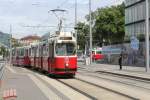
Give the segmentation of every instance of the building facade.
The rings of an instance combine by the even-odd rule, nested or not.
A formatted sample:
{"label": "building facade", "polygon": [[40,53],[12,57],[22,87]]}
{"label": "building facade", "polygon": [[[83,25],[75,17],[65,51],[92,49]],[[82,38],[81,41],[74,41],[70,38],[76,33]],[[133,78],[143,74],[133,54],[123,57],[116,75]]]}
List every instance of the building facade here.
{"label": "building facade", "polygon": [[125,0],[125,7],[126,5],[125,12],[125,26],[126,36],[130,37],[132,36],[136,36],[138,39],[141,35],[142,36],[144,37],[145,33],[145,25],[146,27],[145,23],[146,9],[146,7],[145,0]]}
{"label": "building facade", "polygon": [[[145,66],[145,63],[146,59],[145,61],[146,53],[145,41],[146,27],[145,19],[146,17],[146,0],[125,0],[125,29],[126,37],[128,37],[129,41],[130,41],[128,46],[126,46],[126,50],[128,51],[127,63],[128,65]],[[139,41],[138,48],[137,50],[133,49],[132,45],[130,44],[132,43],[131,39],[133,39],[130,37],[136,37]],[[150,0],[149,1],[149,17],[150,15]],[[150,29],[150,24],[149,27]]]}
{"label": "building facade", "polygon": [[34,35],[36,36],[27,36],[23,38],[20,39],[20,40],[21,45],[25,45],[23,46],[30,45],[31,43],[35,43],[40,41],[41,39],[41,37]]}

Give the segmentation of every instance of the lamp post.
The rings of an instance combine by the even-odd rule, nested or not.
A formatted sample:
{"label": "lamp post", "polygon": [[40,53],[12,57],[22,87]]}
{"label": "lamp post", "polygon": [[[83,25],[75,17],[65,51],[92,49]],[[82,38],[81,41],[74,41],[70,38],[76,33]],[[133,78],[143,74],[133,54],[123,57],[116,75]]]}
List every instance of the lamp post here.
{"label": "lamp post", "polygon": [[76,44],[76,53],[78,49],[78,43],[77,40],[78,42],[77,35],[77,28],[76,30],[77,26],[77,0],[75,0],[75,32]]}
{"label": "lamp post", "polygon": [[90,34],[90,64],[92,64],[92,29],[91,16],[91,0],[89,0],[89,15],[90,19],[89,22],[90,30],[89,28]]}
{"label": "lamp post", "polygon": [[146,5],[146,18],[145,16],[146,20],[145,18],[146,28],[146,33],[145,37],[146,47],[146,72],[149,72],[149,68],[150,70],[149,65],[149,0],[147,0],[145,1]]}
{"label": "lamp post", "polygon": [[10,36],[10,41],[9,39],[10,45],[10,55],[9,62],[11,66],[12,60],[12,26],[10,24],[10,34],[9,32]]}

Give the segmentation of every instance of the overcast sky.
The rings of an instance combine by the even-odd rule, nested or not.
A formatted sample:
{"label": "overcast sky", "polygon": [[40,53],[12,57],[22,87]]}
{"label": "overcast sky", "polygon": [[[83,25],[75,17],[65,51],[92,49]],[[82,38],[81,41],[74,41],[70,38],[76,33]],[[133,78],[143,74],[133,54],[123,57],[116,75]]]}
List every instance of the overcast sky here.
{"label": "overcast sky", "polygon": [[[10,24],[12,25],[12,29],[13,37],[18,38],[24,37],[24,36],[36,34],[41,36],[42,35],[48,32],[56,30],[56,28],[52,27],[41,27],[37,28],[29,27],[23,27],[26,26],[57,26],[58,22],[58,21],[54,14],[51,12],[48,13],[48,11],[59,7],[59,8],[67,10],[67,11],[64,15],[65,21],[65,25],[73,27],[74,25],[74,11],[75,3],[74,5],[75,0],[0,0],[0,31],[7,33],[9,33],[10,28]],[[92,0],[92,9],[93,11],[99,8],[107,6],[116,5],[122,3],[123,0]],[[89,13],[88,10],[88,1],[90,0],[77,0],[78,4],[78,21],[84,21],[84,17]],[[68,30],[72,30],[74,29],[70,29]]]}

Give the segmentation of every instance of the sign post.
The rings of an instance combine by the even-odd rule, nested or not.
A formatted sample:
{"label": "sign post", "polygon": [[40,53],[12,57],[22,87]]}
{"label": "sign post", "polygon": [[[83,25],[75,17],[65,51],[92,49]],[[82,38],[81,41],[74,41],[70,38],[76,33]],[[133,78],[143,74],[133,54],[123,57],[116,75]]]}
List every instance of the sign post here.
{"label": "sign post", "polygon": [[138,50],[139,48],[139,40],[134,36],[132,36],[131,39],[131,44],[130,44],[132,49],[134,50]]}

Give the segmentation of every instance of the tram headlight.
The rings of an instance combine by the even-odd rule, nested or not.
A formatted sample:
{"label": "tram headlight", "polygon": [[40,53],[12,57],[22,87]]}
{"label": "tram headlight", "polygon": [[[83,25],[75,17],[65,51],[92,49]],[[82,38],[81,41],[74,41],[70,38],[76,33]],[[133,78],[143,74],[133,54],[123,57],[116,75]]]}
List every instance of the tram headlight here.
{"label": "tram headlight", "polygon": [[67,62],[66,64],[67,68],[69,65]]}

